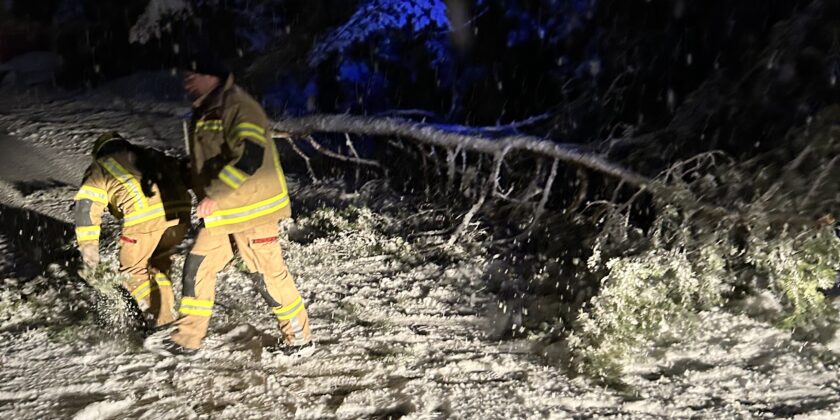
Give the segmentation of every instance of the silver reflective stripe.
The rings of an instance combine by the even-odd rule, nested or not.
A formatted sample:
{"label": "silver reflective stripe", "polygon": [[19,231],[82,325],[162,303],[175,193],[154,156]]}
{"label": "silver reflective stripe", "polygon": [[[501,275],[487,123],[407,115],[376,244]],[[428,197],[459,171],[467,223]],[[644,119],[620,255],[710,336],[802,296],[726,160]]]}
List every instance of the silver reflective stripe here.
{"label": "silver reflective stripe", "polygon": [[132,296],[136,299],[144,299],[150,290],[154,286],[150,283],[152,282],[147,282],[143,284],[142,283],[141,288],[136,289],[132,292]]}
{"label": "silver reflective stripe", "polygon": [[293,330],[295,344],[305,344],[304,340],[303,329],[299,321],[297,316],[289,320],[291,326]]}
{"label": "silver reflective stripe", "polygon": [[205,311],[212,310],[212,307],[205,307],[201,306],[187,305],[181,304],[180,307],[182,309],[187,309],[200,310]]}
{"label": "silver reflective stripe", "polygon": [[125,217],[124,222],[127,224],[133,221],[156,215],[158,214],[163,215],[166,213],[163,207],[158,207],[139,213],[133,213],[129,216]]}
{"label": "silver reflective stripe", "polygon": [[274,207],[278,207],[289,200],[289,196],[284,196],[264,205],[251,209],[235,213],[209,217],[205,218],[205,224],[209,224],[220,221],[232,219],[243,218],[256,213],[270,209]]}
{"label": "silver reflective stripe", "polygon": [[107,194],[101,192],[102,190],[87,186],[82,186],[78,192],[76,196],[78,201],[81,198],[91,198],[98,199],[106,204],[108,200]]}
{"label": "silver reflective stripe", "polygon": [[293,307],[283,312],[277,313],[276,312],[277,317],[283,318],[293,313],[299,309],[304,303],[302,299],[300,299],[298,303]]}
{"label": "silver reflective stripe", "polygon": [[140,210],[146,207],[143,197],[144,195],[141,190],[139,184],[133,176],[124,171],[118,163],[113,158],[109,158],[99,162],[105,167],[105,168],[127,188],[131,190],[133,195],[134,193],[136,204]]}
{"label": "silver reflective stripe", "polygon": [[223,168],[223,172],[230,176],[231,177],[237,180],[242,181],[244,180],[243,176],[236,172],[228,166],[227,166]]}

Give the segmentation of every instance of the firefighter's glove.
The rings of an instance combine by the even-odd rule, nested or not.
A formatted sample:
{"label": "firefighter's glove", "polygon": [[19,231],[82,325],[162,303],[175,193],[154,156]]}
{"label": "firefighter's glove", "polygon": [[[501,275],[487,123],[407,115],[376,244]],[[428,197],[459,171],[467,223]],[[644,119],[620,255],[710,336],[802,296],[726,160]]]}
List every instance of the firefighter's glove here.
{"label": "firefighter's glove", "polygon": [[93,244],[86,244],[80,246],[80,253],[84,264],[86,268],[93,269],[99,264],[100,260],[99,250],[97,245]]}

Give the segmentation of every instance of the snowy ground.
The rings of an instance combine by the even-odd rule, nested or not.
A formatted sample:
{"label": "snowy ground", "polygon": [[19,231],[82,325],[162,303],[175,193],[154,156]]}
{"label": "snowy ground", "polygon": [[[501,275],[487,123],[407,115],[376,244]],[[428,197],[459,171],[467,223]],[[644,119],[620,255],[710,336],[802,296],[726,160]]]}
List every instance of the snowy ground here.
{"label": "snowy ground", "polygon": [[[106,93],[60,98],[50,94],[6,96],[0,104],[0,218],[3,258],[0,275],[0,418],[259,418],[278,417],[313,418],[470,418],[707,417],[711,418],[762,417],[840,418],[840,373],[823,346],[798,342],[791,335],[757,319],[724,311],[701,313],[698,330],[680,341],[641,348],[638,362],[626,368],[623,388],[605,388],[569,375],[552,362],[559,351],[524,340],[487,341],[488,326],[497,320],[497,301],[482,285],[483,256],[465,256],[452,264],[411,259],[412,248],[399,237],[384,235],[375,225],[388,216],[361,209],[357,221],[326,235],[305,235],[312,207],[298,213],[295,223],[284,223],[286,260],[308,304],[319,352],[308,358],[291,358],[266,351],[263,344],[276,335],[273,319],[248,278],[233,263],[219,278],[216,311],[204,349],[193,359],[161,359],[144,351],[137,335],[101,328],[90,314],[91,290],[83,285],[66,262],[72,195],[87,162],[86,149],[97,133],[115,128],[133,139],[176,152],[181,149],[180,117],[185,111],[184,104],[137,100],[130,103]],[[332,188],[310,186],[306,179],[292,177],[293,198],[366,206],[366,195],[346,197]],[[759,300],[745,303],[753,309],[773,304]],[[106,231],[114,236],[113,220]],[[113,260],[113,243],[106,245]]]}

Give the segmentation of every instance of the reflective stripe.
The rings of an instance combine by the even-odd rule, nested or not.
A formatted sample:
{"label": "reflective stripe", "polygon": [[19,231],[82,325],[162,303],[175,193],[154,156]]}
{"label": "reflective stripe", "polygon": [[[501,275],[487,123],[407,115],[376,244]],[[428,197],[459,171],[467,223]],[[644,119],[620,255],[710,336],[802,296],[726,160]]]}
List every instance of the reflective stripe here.
{"label": "reflective stripe", "polygon": [[137,300],[143,299],[149,295],[152,291],[156,289],[156,286],[147,280],[135,288],[130,294]]}
{"label": "reflective stripe", "polygon": [[304,309],[302,297],[298,297],[293,303],[287,306],[283,307],[274,308],[273,311],[279,320],[288,320],[294,318],[298,313]]}
{"label": "reflective stripe", "polygon": [[196,122],[196,130],[202,129],[208,131],[223,131],[223,121],[218,119],[214,120],[204,120]]}
{"label": "reflective stripe", "polygon": [[234,131],[237,137],[242,138],[251,138],[263,144],[267,143],[267,139],[265,137],[265,129],[262,127],[256,124],[246,122],[242,122],[235,126]]}
{"label": "reflective stripe", "polygon": [[156,273],[154,277],[155,281],[158,285],[159,286],[171,287],[171,282],[166,274],[162,273]]}
{"label": "reflective stripe", "polygon": [[162,204],[157,204],[146,210],[131,213],[127,214],[124,218],[124,227],[127,227],[139,224],[143,222],[157,218],[165,215],[165,211]]}
{"label": "reflective stripe", "polygon": [[224,183],[234,190],[239,188],[241,186],[241,182],[233,179],[223,172],[222,171],[219,175],[219,179]]}
{"label": "reflective stripe", "polygon": [[74,200],[78,201],[84,199],[89,199],[89,200],[103,204],[108,204],[108,196],[106,191],[101,189],[85,185],[83,185],[78,192],[74,198]]}
{"label": "reflective stripe", "polygon": [[100,226],[82,226],[80,227],[76,227],[75,230],[77,241],[87,241],[98,240],[100,235],[101,230]]}
{"label": "reflective stripe", "polygon": [[264,136],[255,132],[248,130],[244,130],[240,131],[237,131],[237,137],[242,138],[248,138],[253,139],[262,144],[266,144],[267,140]]}
{"label": "reflective stripe", "polygon": [[187,297],[182,297],[179,311],[181,314],[208,317],[212,316],[213,301],[203,300]]}
{"label": "reflective stripe", "polygon": [[126,188],[134,195],[135,203],[138,209],[145,209],[147,206],[145,196],[139,183],[134,176],[133,176],[115,160],[112,157],[104,160],[100,160],[99,163]]}
{"label": "reflective stripe", "polygon": [[301,345],[306,344],[306,341],[304,340],[303,327],[301,326],[298,317],[293,317],[289,321],[293,330],[294,340],[292,341],[293,345]]}
{"label": "reflective stripe", "polygon": [[280,140],[276,140],[272,142],[272,148],[273,146],[272,152],[275,168],[281,188],[281,190],[284,194],[287,190],[286,181],[283,173],[279,158],[278,146],[277,145]]}
{"label": "reflective stripe", "polygon": [[265,135],[265,129],[259,125],[252,123],[247,122],[243,122],[235,125],[235,131],[246,130],[251,130],[257,132],[258,134]]}
{"label": "reflective stripe", "polygon": [[289,203],[288,195],[284,192],[278,195],[249,206],[217,211],[204,219],[205,226],[209,228],[223,225],[232,224],[254,219],[271,213],[286,207]]}
{"label": "reflective stripe", "polygon": [[240,187],[248,177],[248,175],[231,165],[226,165],[219,174],[219,179],[232,188],[236,189]]}

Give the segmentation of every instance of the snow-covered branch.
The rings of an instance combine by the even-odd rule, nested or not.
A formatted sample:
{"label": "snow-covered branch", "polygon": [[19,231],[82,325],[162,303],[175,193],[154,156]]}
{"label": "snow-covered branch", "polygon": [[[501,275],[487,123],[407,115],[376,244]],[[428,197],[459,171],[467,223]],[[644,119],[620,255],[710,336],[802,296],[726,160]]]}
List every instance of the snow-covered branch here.
{"label": "snow-covered branch", "polygon": [[558,143],[538,137],[525,135],[514,135],[490,139],[477,135],[445,130],[439,127],[397,118],[382,118],[346,115],[314,115],[304,117],[283,119],[275,123],[275,130],[296,133],[324,132],[329,133],[346,133],[376,136],[394,136],[411,139],[421,143],[452,149],[458,148],[469,151],[495,155],[507,149],[511,152],[528,152],[599,172],[618,178],[631,185],[645,187],[650,185],[649,179],[626,168],[608,161],[596,154],[582,150],[579,145]]}
{"label": "snow-covered branch", "polygon": [[165,22],[169,19],[177,20],[186,18],[192,14],[192,10],[189,2],[185,0],[150,0],[146,7],[145,11],[139,17],[130,30],[129,37],[130,42],[144,44],[153,38],[158,39],[161,37],[161,31],[166,27]]}

